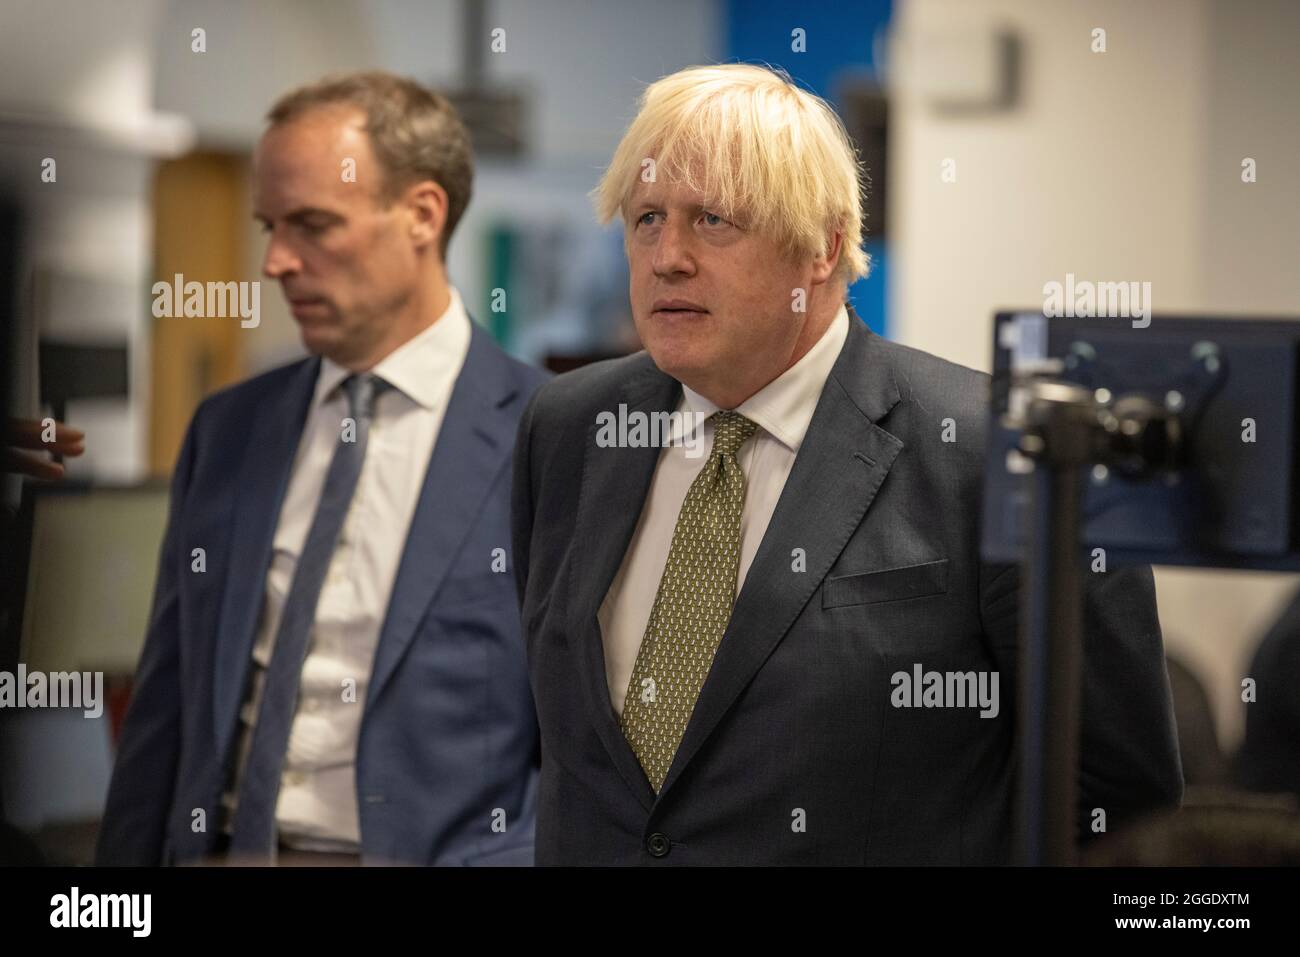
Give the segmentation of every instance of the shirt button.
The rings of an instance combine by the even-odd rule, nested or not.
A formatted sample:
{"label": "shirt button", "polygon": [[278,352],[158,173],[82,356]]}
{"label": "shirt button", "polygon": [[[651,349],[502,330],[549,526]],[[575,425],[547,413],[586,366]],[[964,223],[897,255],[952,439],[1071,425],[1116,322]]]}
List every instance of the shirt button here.
{"label": "shirt button", "polygon": [[660,858],[667,856],[670,850],[670,842],[667,836],[661,833],[657,832],[650,836],[647,842],[647,850],[653,857]]}
{"label": "shirt button", "polygon": [[315,712],[319,710],[320,704],[319,700],[315,698],[308,698],[304,700],[303,705],[304,709],[308,712]]}
{"label": "shirt button", "polygon": [[286,773],[285,778],[287,784],[293,787],[300,786],[303,782],[304,776],[301,772],[295,771],[290,771]]}

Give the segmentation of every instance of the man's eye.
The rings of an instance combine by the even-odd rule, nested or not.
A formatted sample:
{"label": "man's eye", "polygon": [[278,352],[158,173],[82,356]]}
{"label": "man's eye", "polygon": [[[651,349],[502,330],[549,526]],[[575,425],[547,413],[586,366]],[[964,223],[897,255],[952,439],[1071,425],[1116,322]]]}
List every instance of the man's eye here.
{"label": "man's eye", "polygon": [[656,214],[656,213],[652,211],[650,212],[645,212],[638,217],[637,224],[648,226],[653,225],[653,220]]}
{"label": "man's eye", "polygon": [[729,224],[727,220],[716,214],[709,212],[705,212],[702,217],[705,224],[711,227],[715,227]]}

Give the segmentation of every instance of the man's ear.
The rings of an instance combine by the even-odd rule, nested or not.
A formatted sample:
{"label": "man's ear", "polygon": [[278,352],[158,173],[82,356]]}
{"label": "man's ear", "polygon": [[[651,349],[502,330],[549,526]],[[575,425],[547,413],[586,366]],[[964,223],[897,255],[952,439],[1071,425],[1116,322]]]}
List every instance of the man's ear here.
{"label": "man's ear", "polygon": [[449,205],[447,193],[439,184],[432,180],[423,180],[409,187],[404,198],[404,203],[409,215],[411,237],[420,247],[431,246],[438,248],[446,227]]}
{"label": "man's ear", "polygon": [[817,257],[813,262],[813,273],[812,280],[814,284],[820,284],[826,282],[834,273],[839,260],[843,241],[843,234],[837,231],[830,238],[826,253]]}

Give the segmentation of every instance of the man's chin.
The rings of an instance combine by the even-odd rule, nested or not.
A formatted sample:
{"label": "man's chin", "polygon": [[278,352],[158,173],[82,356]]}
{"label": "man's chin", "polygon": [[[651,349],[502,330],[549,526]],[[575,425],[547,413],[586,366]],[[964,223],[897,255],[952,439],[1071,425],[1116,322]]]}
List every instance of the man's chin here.
{"label": "man's chin", "polygon": [[303,326],[300,330],[300,339],[305,350],[311,355],[335,359],[339,352],[341,344],[337,335],[328,330],[320,329],[313,329]]}
{"label": "man's chin", "polygon": [[681,382],[689,383],[707,377],[709,372],[717,365],[716,361],[694,349],[675,348],[671,346],[660,348],[649,346],[647,351],[659,370],[665,374]]}

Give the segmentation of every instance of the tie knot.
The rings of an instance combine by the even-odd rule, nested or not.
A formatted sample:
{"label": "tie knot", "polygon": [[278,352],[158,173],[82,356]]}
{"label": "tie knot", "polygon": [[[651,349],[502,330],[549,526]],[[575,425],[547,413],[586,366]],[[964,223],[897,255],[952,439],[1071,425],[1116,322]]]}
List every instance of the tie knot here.
{"label": "tie knot", "polygon": [[374,401],[378,394],[388,388],[389,384],[382,379],[369,373],[352,374],[344,380],[343,384],[349,404],[349,415],[355,420],[368,419],[372,418]]}
{"label": "tie knot", "polygon": [[744,416],[733,411],[720,411],[710,417],[714,424],[713,454],[735,455],[746,440],[752,436],[757,428],[757,424]]}

